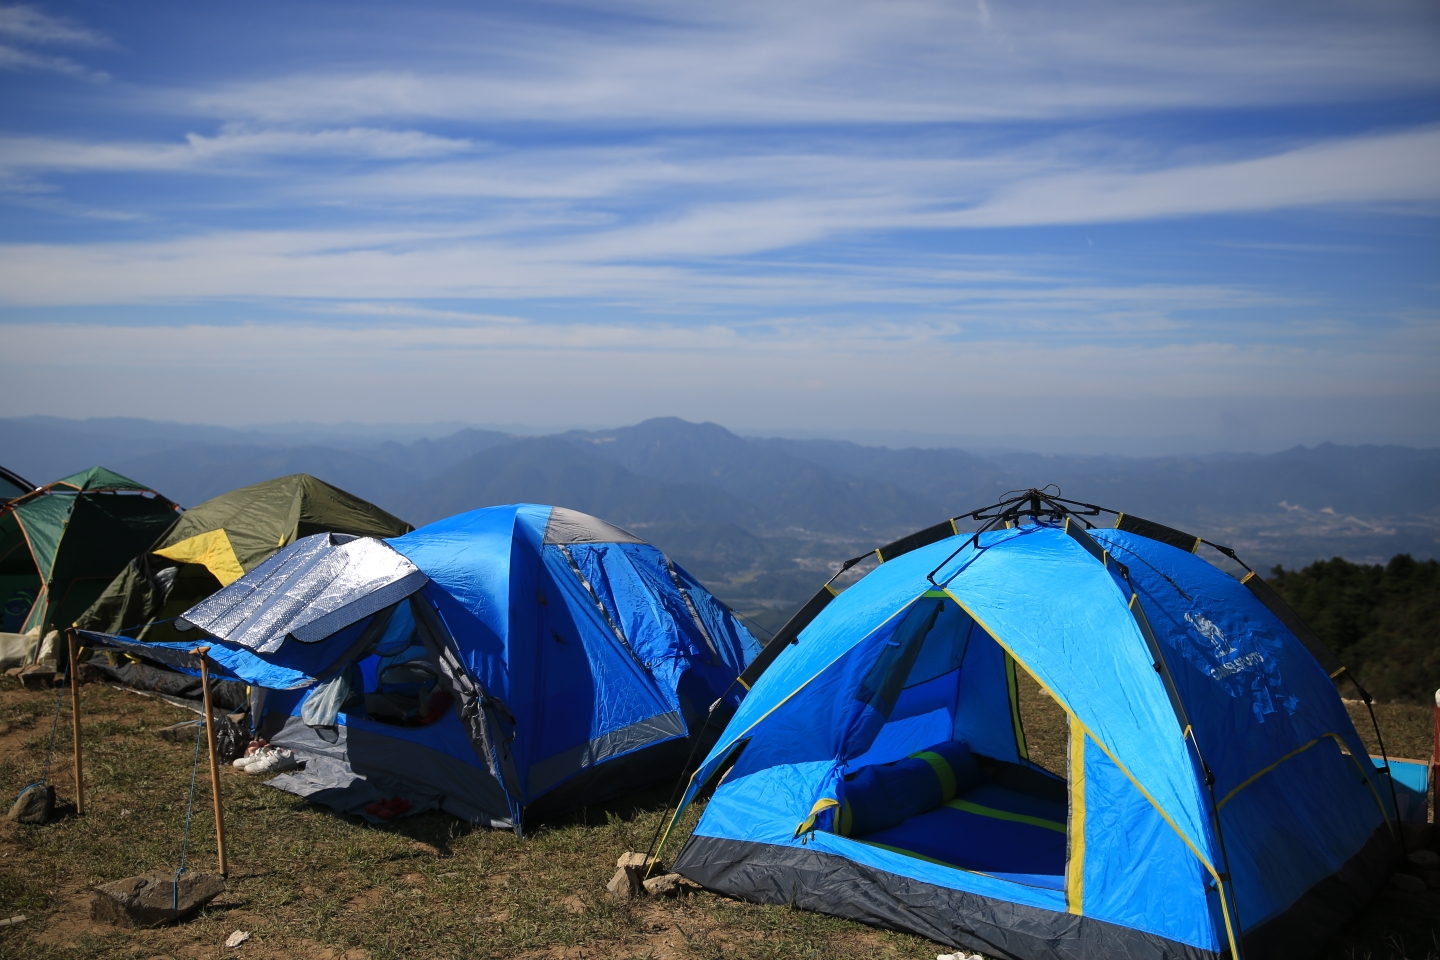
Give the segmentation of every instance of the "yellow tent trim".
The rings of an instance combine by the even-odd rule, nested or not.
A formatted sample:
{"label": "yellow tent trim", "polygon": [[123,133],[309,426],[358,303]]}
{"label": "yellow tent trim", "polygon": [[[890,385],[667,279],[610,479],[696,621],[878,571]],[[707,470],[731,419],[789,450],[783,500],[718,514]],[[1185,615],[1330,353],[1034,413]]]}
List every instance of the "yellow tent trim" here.
{"label": "yellow tent trim", "polygon": [[223,586],[227,586],[245,574],[223,527],[190,538],[156,551],[158,555],[180,562],[201,564],[207,568]]}

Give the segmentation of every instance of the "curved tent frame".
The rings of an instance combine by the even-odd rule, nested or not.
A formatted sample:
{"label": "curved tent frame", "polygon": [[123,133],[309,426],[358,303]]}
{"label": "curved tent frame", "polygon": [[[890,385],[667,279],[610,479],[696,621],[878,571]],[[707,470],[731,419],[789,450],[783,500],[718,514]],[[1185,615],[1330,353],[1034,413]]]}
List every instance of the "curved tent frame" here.
{"label": "curved tent frame", "polygon": [[[874,550],[880,565],[841,594],[828,582],[739,678],[751,692],[689,784],[670,825],[703,788],[717,790],[675,868],[707,886],[747,898],[796,904],[917,932],[999,957],[1270,956],[1281,941],[1305,943],[1329,930],[1383,874],[1395,834],[1380,783],[1330,680],[1346,671],[1250,568],[1240,581],[1192,554],[1205,539],[1046,491],[1030,490]],[[925,744],[887,709],[856,708],[876,666],[908,643],[905,625],[928,603],[938,612],[949,602],[971,626],[960,661],[993,649],[991,668],[972,658],[970,667],[1013,691],[990,707],[989,726],[1012,726],[1014,667],[1026,671],[1066,711],[1071,739],[1064,871],[1052,879],[995,873],[920,854],[880,842],[859,842],[837,834],[831,815],[846,803],[846,783],[869,763],[887,763]],[[1030,768],[1017,718],[1009,745],[986,735],[962,706],[987,696],[956,667],[951,721],[1005,770]],[[1117,515],[1114,529],[1098,530],[1088,521],[1103,511]],[[1109,833],[1086,816],[1086,793]],[[974,533],[959,533],[964,518],[979,523]],[[1141,891],[1165,893],[1165,908]]]}

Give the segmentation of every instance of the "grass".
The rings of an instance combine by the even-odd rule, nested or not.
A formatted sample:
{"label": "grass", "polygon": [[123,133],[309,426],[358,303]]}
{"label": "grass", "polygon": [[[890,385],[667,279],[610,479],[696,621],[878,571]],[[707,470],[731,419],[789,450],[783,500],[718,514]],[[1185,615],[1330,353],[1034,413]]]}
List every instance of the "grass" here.
{"label": "grass", "polygon": [[[124,930],[88,921],[88,887],[155,868],[173,870],[179,861],[194,746],[160,740],[152,731],[193,715],[158,701],[91,684],[82,689],[88,813],[36,828],[0,820],[0,915],[26,914],[27,923],[0,930],[0,957],[45,958],[267,956],[330,958],[566,957],[675,958],[885,957],[933,959],[938,949],[921,938],[878,931],[817,914],[737,903],[704,893],[679,900],[612,901],[604,890],[621,852],[645,849],[664,812],[669,786],[548,823],[521,839],[508,832],[469,828],[443,814],[424,814],[377,829],[280,792],[228,767],[221,773],[232,876],[226,893],[190,923],[154,931]],[[9,792],[38,778],[48,741],[55,694],[23,691],[8,678],[0,685],[0,784]],[[215,870],[215,840],[203,754],[187,862],[193,870]],[[53,777],[64,800],[73,795],[66,703]],[[237,928],[253,934],[239,951],[224,949],[223,940]],[[700,813],[694,810],[683,827],[686,834]]]}
{"label": "grass", "polygon": [[[304,957],[316,960],[473,957],[700,958],[925,958],[951,951],[931,942],[812,913],[740,903],[702,892],[681,900],[612,901],[603,889],[621,852],[645,849],[664,812],[667,787],[546,823],[522,840],[507,832],[469,828],[442,814],[426,814],[377,828],[306,803],[227,767],[222,774],[232,876],[225,893],[191,922],[151,932],[115,928],[88,920],[89,886],[179,862],[194,745],[160,740],[152,731],[192,715],[155,700],[91,684],[83,689],[88,813],[34,828],[0,820],[0,915],[27,914],[26,923],[0,929],[0,958]],[[1324,955],[1324,960],[1440,959],[1440,896],[1387,889]],[[49,740],[54,693],[22,691],[13,679],[0,680],[0,788],[10,792],[38,778]],[[1033,687],[1022,704],[1032,757],[1063,772],[1066,739],[1058,708]],[[214,870],[216,849],[203,755],[187,862],[193,870]],[[1379,714],[1392,753],[1428,740],[1428,713],[1384,709]],[[72,796],[67,702],[52,777],[65,801]],[[224,949],[224,939],[236,929],[252,933],[240,950]],[[690,811],[682,835],[692,828],[699,809]]]}

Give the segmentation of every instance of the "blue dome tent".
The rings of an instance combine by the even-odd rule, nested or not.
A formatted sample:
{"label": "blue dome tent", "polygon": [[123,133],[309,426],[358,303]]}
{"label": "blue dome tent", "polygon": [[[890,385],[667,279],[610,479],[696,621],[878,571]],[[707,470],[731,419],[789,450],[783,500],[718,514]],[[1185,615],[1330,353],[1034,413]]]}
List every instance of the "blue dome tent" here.
{"label": "blue dome tent", "polygon": [[389,540],[322,533],[299,540],[184,614],[177,625],[196,630],[196,641],[151,644],[84,632],[88,642],[116,645],[153,660],[194,671],[190,648],[206,643],[213,674],[252,684],[252,722],[274,745],[292,748],[307,764],[303,772],[280,776],[273,784],[362,817],[380,798],[405,797],[412,812],[437,807],[472,822],[515,828],[547,809],[595,801],[677,773],[708,719],[718,730],[740,699],[735,679],[760,646],[727,608],[659,550],[616,526],[565,508],[523,504],[474,510]]}
{"label": "blue dome tent", "polygon": [[[1240,580],[1193,554],[1206,541],[1121,513],[1114,529],[1086,529],[1100,508],[1031,491],[970,515],[982,529],[963,535],[954,520],[879,549],[880,565],[841,593],[827,585],[741,675],[750,692],[691,780],[673,820],[703,790],[714,792],[673,869],[710,889],[756,902],[783,903],[911,932],[997,958],[1259,958],[1309,956],[1387,876],[1399,840],[1387,781],[1371,762],[1331,679],[1344,669],[1274,592],[1252,573]],[[1048,771],[1029,759],[1017,692],[1017,673],[1027,673],[1063,708],[1070,730],[1066,776]]]}

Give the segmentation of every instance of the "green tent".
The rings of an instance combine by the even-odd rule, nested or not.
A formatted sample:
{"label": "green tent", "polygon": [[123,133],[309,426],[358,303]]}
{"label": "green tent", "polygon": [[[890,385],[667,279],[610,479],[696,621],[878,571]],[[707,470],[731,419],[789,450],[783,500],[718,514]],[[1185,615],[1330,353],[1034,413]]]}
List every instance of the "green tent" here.
{"label": "green tent", "polygon": [[377,537],[395,537],[411,531],[412,526],[368,502],[306,474],[296,474],[231,491],[188,510],[156,539],[131,552],[131,559],[77,623],[82,629],[159,641],[183,639],[168,621],[261,564],[288,543],[315,533],[328,532]]}
{"label": "green tent", "polygon": [[50,629],[66,629],[101,593],[127,562],[176,520],[177,505],[143,485],[99,466],[37,489],[0,507],[0,588],[4,617],[0,630],[44,636]]}

